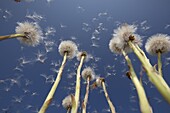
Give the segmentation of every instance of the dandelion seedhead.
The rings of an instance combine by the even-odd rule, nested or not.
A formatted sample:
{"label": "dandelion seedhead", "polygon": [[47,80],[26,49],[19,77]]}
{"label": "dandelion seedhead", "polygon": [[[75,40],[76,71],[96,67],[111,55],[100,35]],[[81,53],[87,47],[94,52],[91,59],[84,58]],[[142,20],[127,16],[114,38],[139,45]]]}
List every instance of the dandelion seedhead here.
{"label": "dandelion seedhead", "polygon": [[118,54],[122,54],[122,50],[121,52],[122,48],[126,53],[128,53],[132,51],[128,45],[126,44],[128,43],[121,43],[121,40],[118,38],[112,38],[109,43],[109,48],[111,51],[112,52]]}
{"label": "dandelion seedhead", "polygon": [[121,50],[123,50],[127,53],[131,52],[132,51],[128,44],[128,41],[132,41],[131,42],[140,46],[142,45],[142,41],[140,36],[136,34],[135,33],[137,29],[138,28],[134,25],[122,24],[121,26],[114,30],[113,38],[111,40],[109,44],[109,47],[112,52],[116,53],[121,54]]}
{"label": "dandelion seedhead", "polygon": [[15,30],[17,34],[23,34],[25,35],[24,39],[23,37],[18,37],[18,40],[20,40],[20,42],[30,46],[35,46],[39,44],[42,40],[43,39],[42,37],[43,33],[42,33],[41,29],[37,23],[31,22],[27,22],[28,21],[24,22],[21,22],[23,23],[19,22],[17,23],[18,25]]}
{"label": "dandelion seedhead", "polygon": [[62,104],[63,107],[68,110],[69,109],[71,109],[73,104],[74,95],[71,94],[67,96],[63,99]]}
{"label": "dandelion seedhead", "polygon": [[126,23],[122,24],[121,26],[114,30],[114,35],[112,36],[116,36],[121,38],[127,42],[128,40],[129,42],[129,36],[134,35],[137,29],[138,28],[134,25],[129,25]]}
{"label": "dandelion seedhead", "polygon": [[80,61],[82,56],[85,56],[85,60],[84,61],[88,62],[89,61],[89,57],[86,51],[81,51],[77,53],[77,60]]}
{"label": "dandelion seedhead", "polygon": [[170,51],[170,36],[169,36],[165,34],[158,34],[151,36],[147,41],[145,47],[146,51],[150,54],[153,55],[157,55],[159,51],[161,53],[166,53]]}
{"label": "dandelion seedhead", "polygon": [[109,48],[111,51],[112,52],[117,54],[121,54],[121,49],[119,44],[121,43],[118,41],[121,41],[117,38],[112,38],[109,43]]}
{"label": "dandelion seedhead", "polygon": [[59,52],[61,56],[64,56],[65,52],[67,52],[67,58],[71,59],[75,57],[76,54],[78,49],[77,50],[77,46],[73,41],[67,40],[66,41],[62,41],[60,44],[58,50],[59,48]]}
{"label": "dandelion seedhead", "polygon": [[82,72],[82,76],[84,80],[88,80],[87,79],[89,76],[90,80],[93,80],[95,78],[95,74],[92,68],[89,67],[85,68]]}
{"label": "dandelion seedhead", "polygon": [[[135,33],[137,29],[138,28],[134,25],[129,25],[126,23],[122,24],[121,26],[114,30],[114,34],[113,35],[114,37],[118,37],[120,40],[124,41],[124,43],[125,43],[131,40],[132,42],[138,45],[142,45],[141,41],[141,37],[139,35],[135,34]],[[132,38],[133,35],[134,38]]]}
{"label": "dandelion seedhead", "polygon": [[100,87],[102,86],[102,82],[105,82],[104,78],[100,78],[100,77],[96,79],[96,84],[99,88]]}

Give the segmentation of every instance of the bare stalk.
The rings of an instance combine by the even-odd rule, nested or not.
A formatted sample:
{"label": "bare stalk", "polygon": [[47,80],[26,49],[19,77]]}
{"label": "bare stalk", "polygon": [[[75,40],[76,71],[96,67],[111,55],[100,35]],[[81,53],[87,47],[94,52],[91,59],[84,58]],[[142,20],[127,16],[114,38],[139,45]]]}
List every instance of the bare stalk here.
{"label": "bare stalk", "polygon": [[65,65],[67,58],[67,54],[69,53],[65,52],[61,67],[60,68],[56,79],[47,97],[46,98],[46,99],[43,104],[39,112],[40,113],[45,113],[46,111],[46,110],[50,104],[53,98],[54,94],[61,79],[62,73],[65,66]]}
{"label": "bare stalk", "polygon": [[13,38],[21,37],[25,37],[25,35],[23,34],[10,34],[12,35],[0,36],[0,41]]}
{"label": "bare stalk", "polygon": [[162,73],[162,67],[161,56],[161,52],[158,52],[158,71],[161,76],[163,76]]}
{"label": "bare stalk", "polygon": [[75,103],[73,103],[71,113],[77,113],[79,101],[80,93],[80,85],[81,79],[80,72],[85,58],[84,54],[81,58],[80,63],[77,70],[77,74],[76,85],[75,98]]}
{"label": "bare stalk", "polygon": [[137,46],[139,45],[134,45],[130,40],[128,43],[129,45],[132,49],[139,59],[141,61],[142,65],[146,71],[147,74],[149,79],[155,86],[160,93],[169,104],[170,104],[170,89],[168,85],[161,75],[160,75],[150,63],[149,59],[148,59],[143,51],[144,50],[142,50]]}
{"label": "bare stalk", "polygon": [[87,77],[87,82],[86,80],[87,83],[86,88],[86,92],[82,106],[82,113],[86,113],[87,106],[86,108],[87,105],[89,92],[90,78],[91,77]]}
{"label": "bare stalk", "polygon": [[124,55],[125,59],[126,60],[130,71],[129,75],[132,81],[136,88],[138,94],[139,102],[141,113],[152,113],[152,109],[149,103],[144,89],[142,85],[138,79],[135,72],[132,64],[131,61],[126,53],[122,50],[122,54]]}
{"label": "bare stalk", "polygon": [[104,80],[102,80],[102,85],[104,92],[105,96],[110,107],[112,113],[116,113],[115,108],[111,101],[107,92]]}

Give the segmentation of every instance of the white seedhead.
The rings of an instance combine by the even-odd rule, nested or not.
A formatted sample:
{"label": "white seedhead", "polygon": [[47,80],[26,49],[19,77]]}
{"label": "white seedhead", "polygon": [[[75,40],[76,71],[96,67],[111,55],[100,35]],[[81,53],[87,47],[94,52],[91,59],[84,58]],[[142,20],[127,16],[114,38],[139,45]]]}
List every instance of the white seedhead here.
{"label": "white seedhead", "polygon": [[158,34],[151,36],[147,41],[145,47],[146,50],[149,54],[153,55],[157,55],[159,51],[162,55],[162,53],[166,53],[170,51],[170,36],[169,36],[165,34]]}
{"label": "white seedhead", "polygon": [[95,74],[92,68],[89,67],[85,68],[82,72],[82,76],[84,80],[87,80],[88,76],[90,79],[91,80],[95,79]]}
{"label": "white seedhead", "polygon": [[84,57],[85,55],[85,60],[84,61],[88,62],[89,60],[89,54],[88,56],[87,52],[83,51],[81,51],[77,53],[77,60],[80,61],[83,55]]}
{"label": "white seedhead", "polygon": [[115,53],[121,54],[121,50],[123,50],[127,53],[131,52],[132,51],[128,44],[129,40],[130,41],[136,45],[142,46],[140,45],[142,45],[142,41],[140,36],[136,34],[135,33],[137,29],[138,28],[134,25],[122,24],[124,25],[122,25],[116,29],[114,31],[113,37],[110,41],[109,46],[110,50]]}
{"label": "white seedhead", "polygon": [[66,41],[62,41],[59,46],[58,48],[59,50],[60,55],[63,56],[64,56],[65,52],[67,52],[67,58],[71,59],[75,57],[77,52],[78,51],[77,46],[73,41],[67,40]]}
{"label": "white seedhead", "polygon": [[25,22],[21,22],[23,23],[19,22],[17,23],[18,25],[15,30],[17,34],[23,34],[26,36],[24,37],[18,37],[18,40],[20,40],[20,42],[25,44],[29,46],[36,46],[43,40],[43,36],[42,36],[43,34],[41,30],[41,29],[37,23],[31,22],[27,22],[27,21]]}
{"label": "white seedhead", "polygon": [[67,109],[67,110],[72,108],[73,103],[74,95],[70,94],[72,95],[69,95],[64,98],[62,102],[62,106],[66,109]]}

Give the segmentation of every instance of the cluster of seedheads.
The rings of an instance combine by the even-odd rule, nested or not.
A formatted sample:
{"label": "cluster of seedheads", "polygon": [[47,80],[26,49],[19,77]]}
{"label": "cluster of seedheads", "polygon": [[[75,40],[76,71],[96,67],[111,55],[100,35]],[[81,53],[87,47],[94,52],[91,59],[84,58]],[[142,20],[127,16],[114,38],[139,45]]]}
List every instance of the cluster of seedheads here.
{"label": "cluster of seedheads", "polygon": [[[142,113],[153,113],[152,108],[148,101],[147,96],[140,80],[139,81],[132,63],[128,55],[129,53],[134,52],[140,61],[147,74],[149,79],[168,103],[170,104],[170,89],[163,77],[162,68],[161,55],[170,51],[170,37],[165,34],[157,34],[150,37],[145,44],[145,48],[148,53],[152,55],[157,55],[158,58],[157,69],[153,66],[151,64],[149,60],[142,49],[139,48],[142,46],[142,39],[140,35],[136,34],[137,27],[134,25],[122,24],[121,26],[114,30],[113,38],[110,40],[109,47],[112,53],[123,55],[127,63],[129,70],[126,74],[128,78],[132,81],[136,89],[138,96],[140,109]],[[67,59],[71,60],[76,56],[79,63],[76,74],[76,79],[75,94],[70,94],[64,99],[62,103],[63,107],[67,109],[67,112],[76,113],[78,111],[81,86],[81,77],[86,81],[86,92],[84,97],[84,101],[82,103],[82,113],[86,113],[86,111],[90,85],[90,81],[97,79],[91,86],[91,88],[102,87],[107,101],[109,105],[110,109],[112,113],[116,113],[115,108],[110,99],[106,89],[105,82],[105,78],[96,77],[93,69],[89,67],[85,68],[81,73],[81,71],[83,64],[88,61],[88,56],[87,52],[83,51],[78,51],[78,47],[74,42],[69,40],[66,40],[61,42],[58,48],[60,55],[64,57],[60,67],[55,81],[44,102],[42,106],[39,111],[39,113],[45,113],[52,100],[61,79],[63,70],[64,70]],[[22,23],[18,23],[18,26],[16,28],[16,34],[9,35],[5,36],[0,36],[0,40],[3,40],[12,38],[16,38],[21,41],[21,42],[30,46],[35,46],[39,44],[43,39],[41,28],[35,23],[29,22],[24,22]]]}
{"label": "cluster of seedheads", "polygon": [[[92,68],[88,67],[83,70],[81,74],[81,70],[84,62],[86,61],[87,63],[88,59],[88,55],[87,52],[83,51],[78,52],[77,45],[73,42],[69,40],[65,40],[67,41],[62,41],[59,46],[59,51],[60,55],[64,57],[63,60],[63,61],[59,70],[56,80],[53,85],[40,110],[39,113],[45,113],[45,112],[49,105],[53,97],[56,90],[61,79],[62,73],[64,69],[65,64],[67,59],[72,59],[76,56],[77,56],[77,60],[80,62],[77,69],[76,78],[75,95],[72,94],[67,96],[63,101],[62,103],[63,107],[67,109],[67,112],[77,113],[79,105],[80,102],[79,102],[81,86],[81,76],[82,74],[82,78],[86,81],[87,85],[86,86],[86,92],[83,103],[82,104],[82,112],[85,113],[86,113],[86,109],[88,98],[90,85],[90,81],[94,80],[96,78],[95,75],[94,71]],[[102,85],[107,96],[108,99],[108,95],[106,89],[105,84]],[[114,108],[113,104],[111,103],[110,98],[108,102],[112,109],[113,108]],[[112,112],[114,113],[116,111]],[[99,81],[98,79],[96,80]],[[99,82],[95,82],[97,83]],[[101,83],[103,83],[102,81]]]}
{"label": "cluster of seedheads", "polygon": [[155,68],[155,66],[152,66],[149,60],[146,56],[144,52],[140,47],[142,44],[142,39],[140,35],[136,34],[137,27],[133,25],[123,24],[121,26],[114,30],[113,38],[110,40],[109,47],[111,51],[112,52],[116,54],[122,54],[124,57],[127,63],[129,70],[126,74],[129,79],[132,80],[133,83],[137,91],[138,96],[139,100],[140,109],[142,113],[151,113],[153,112],[148,100],[144,89],[140,80],[138,80],[138,78],[135,72],[134,68],[130,59],[128,56],[128,53],[134,52],[142,64],[142,66],[146,72],[148,76],[150,81],[153,83],[160,93],[169,104],[170,104],[170,89],[168,85],[163,78],[162,69],[161,55],[170,51],[170,38],[168,35],[164,34],[158,34],[154,35],[149,38],[148,39],[145,45],[145,48],[148,53],[152,55],[157,55],[158,57],[158,61],[157,66],[158,64],[158,69]]}

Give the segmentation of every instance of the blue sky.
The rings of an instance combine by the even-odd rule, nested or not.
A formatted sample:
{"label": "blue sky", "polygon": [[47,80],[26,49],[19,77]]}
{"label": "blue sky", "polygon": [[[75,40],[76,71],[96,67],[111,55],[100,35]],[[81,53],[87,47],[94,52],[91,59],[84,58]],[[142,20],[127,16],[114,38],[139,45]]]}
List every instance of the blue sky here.
{"label": "blue sky", "polygon": [[[138,26],[137,33],[143,37],[143,45],[145,45],[146,39],[151,36],[158,33],[164,33],[170,35],[170,17],[169,8],[170,1],[166,0],[120,0],[36,0],[28,2],[30,0],[21,0],[20,4],[12,0],[0,0],[0,27],[1,25],[0,35],[6,35],[15,33],[15,28],[18,22],[22,22],[26,21],[38,23],[42,29],[45,39],[39,46],[34,47],[30,47],[22,44],[16,39],[5,40],[0,42],[0,109],[0,113],[35,113],[41,106],[56,76],[55,70],[58,70],[62,59],[58,51],[58,46],[62,40],[73,40],[78,46],[79,50],[87,51],[91,55],[91,59],[87,62],[84,63],[83,68],[89,66],[93,67],[97,76],[105,77],[108,92],[112,101],[115,106],[117,113],[140,113],[137,95],[131,80],[130,80],[124,75],[128,69],[123,57],[110,52],[108,45],[114,30],[122,23],[134,24]],[[62,78],[52,103],[46,113],[65,113],[66,111],[61,105],[63,98],[70,94],[74,94],[75,80],[75,75],[78,62],[76,58],[67,61]],[[143,83],[150,103],[153,109],[154,113],[169,113],[170,107],[164,100],[153,85],[149,81],[146,74],[143,72]],[[109,107],[105,99],[103,92],[101,88],[98,88],[90,91],[89,100],[87,107],[87,111],[90,113],[108,113]],[[167,54],[162,57],[164,77],[170,87],[169,67],[170,69],[169,60],[170,54]],[[132,60],[137,74],[139,75],[141,68],[141,64],[135,55],[132,53],[128,55]],[[81,96],[80,100],[82,103],[85,93],[85,83],[82,78]],[[146,53],[148,57],[153,65],[157,63],[157,58]],[[42,54],[42,61],[37,61],[37,54]],[[145,51],[144,46],[141,47]]]}

